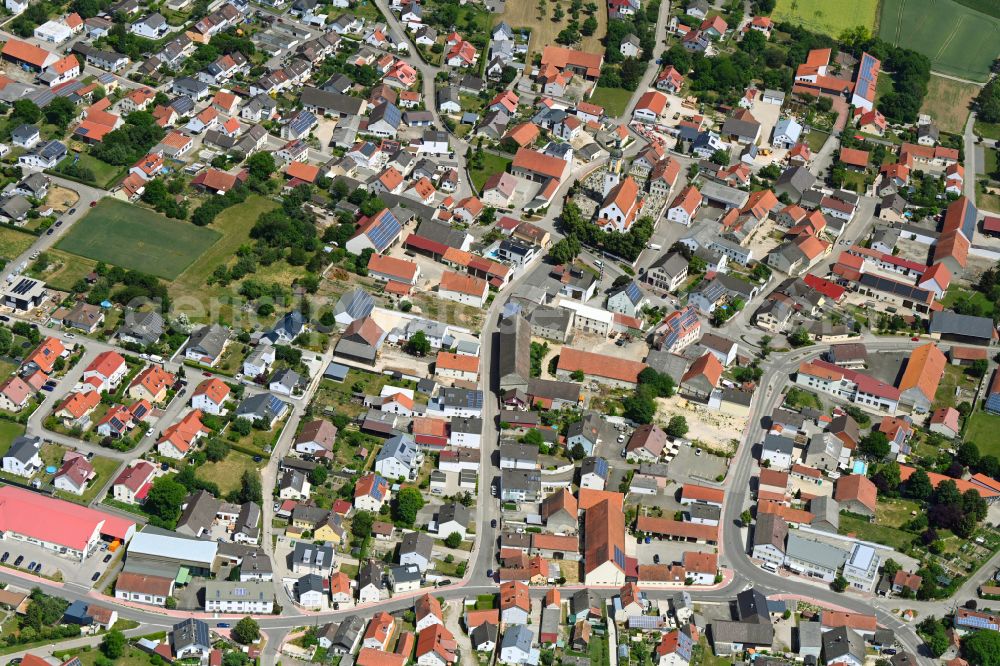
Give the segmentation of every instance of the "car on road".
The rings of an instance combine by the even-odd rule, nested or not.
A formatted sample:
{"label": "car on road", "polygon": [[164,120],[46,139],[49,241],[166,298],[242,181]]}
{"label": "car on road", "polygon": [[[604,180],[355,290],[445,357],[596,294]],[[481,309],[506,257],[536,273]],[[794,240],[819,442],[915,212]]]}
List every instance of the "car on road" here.
{"label": "car on road", "polygon": [[27,567],[28,571],[33,571],[36,563],[33,561],[31,561]]}
{"label": "car on road", "polygon": [[63,222],[62,220],[57,220],[59,221],[56,221],[54,226],[56,227],[60,227],[61,226]]}
{"label": "car on road", "polygon": [[439,587],[447,586],[452,584],[452,581],[449,579],[443,579],[445,580],[438,581],[436,585]]}
{"label": "car on road", "polygon": [[54,390],[56,386],[49,385],[48,384],[41,386],[42,390],[50,392]]}
{"label": "car on road", "polygon": [[494,574],[494,570],[489,568],[486,574],[487,578],[493,578]]}
{"label": "car on road", "polygon": [[93,581],[91,582],[96,582],[100,577],[100,572],[95,572],[92,576],[91,580]]}
{"label": "car on road", "polygon": [[90,203],[90,206],[91,208],[96,207],[98,202],[95,200]]}
{"label": "car on road", "polygon": [[10,320],[11,319],[7,316],[0,316],[0,321],[9,322]]}
{"label": "car on road", "polygon": [[47,235],[51,235],[54,233],[54,229],[50,228],[47,232]]}
{"label": "car on road", "polygon": [[40,252],[36,250],[37,251],[32,252],[29,258],[33,260],[38,258],[39,255],[40,257]]}
{"label": "car on road", "polygon": [[9,552],[4,552],[2,556],[0,556],[0,562],[5,563],[9,558]]}
{"label": "car on road", "polygon": [[659,564],[660,558],[659,554],[654,554],[653,556],[653,560],[654,564]]}
{"label": "car on road", "polygon": [[111,560],[112,556],[113,555],[109,553],[103,558],[103,562],[106,563],[107,563]]}
{"label": "car on road", "polygon": [[918,341],[921,339],[917,336],[913,336],[912,338],[911,336],[911,341]]}
{"label": "car on road", "polygon": [[492,519],[490,524],[491,528],[496,528],[497,526],[497,521],[496,519]]}
{"label": "car on road", "polygon": [[68,339],[72,339],[76,337],[75,334],[71,333],[66,333],[64,337]]}
{"label": "car on road", "polygon": [[13,658],[7,662],[10,665],[21,664],[23,660],[23,658],[18,657],[14,658]]}
{"label": "car on road", "polygon": [[68,214],[73,214],[75,213],[77,209],[75,208],[71,208],[68,212]]}
{"label": "car on road", "polygon": [[24,555],[19,555],[15,560],[14,565],[15,567],[20,566],[24,559]]}
{"label": "car on road", "polygon": [[217,629],[218,628],[229,628],[231,624],[224,622],[220,622],[216,624]]}
{"label": "car on road", "polygon": [[887,655],[895,655],[897,652],[897,650],[892,648],[886,648],[881,651],[882,654]]}
{"label": "car on road", "polygon": [[698,456],[702,455],[702,450],[701,448],[697,448],[695,451],[695,455]]}

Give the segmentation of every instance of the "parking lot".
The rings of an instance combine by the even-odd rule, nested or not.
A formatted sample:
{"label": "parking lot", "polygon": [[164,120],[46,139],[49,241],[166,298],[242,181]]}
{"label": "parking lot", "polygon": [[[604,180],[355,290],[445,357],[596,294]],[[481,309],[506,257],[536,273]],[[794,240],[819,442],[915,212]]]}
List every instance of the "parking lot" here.
{"label": "parking lot", "polygon": [[721,475],[725,475],[728,469],[728,459],[703,451],[699,456],[697,447],[693,445],[687,446],[680,446],[676,455],[669,463],[668,472],[669,477],[680,484],[686,483],[713,482]]}
{"label": "parking lot", "polygon": [[109,566],[115,566],[117,554],[109,552],[105,543],[81,563],[76,560],[28,542],[7,538],[0,546],[0,564],[27,573],[31,567],[31,573],[48,578],[90,587],[103,575]]}

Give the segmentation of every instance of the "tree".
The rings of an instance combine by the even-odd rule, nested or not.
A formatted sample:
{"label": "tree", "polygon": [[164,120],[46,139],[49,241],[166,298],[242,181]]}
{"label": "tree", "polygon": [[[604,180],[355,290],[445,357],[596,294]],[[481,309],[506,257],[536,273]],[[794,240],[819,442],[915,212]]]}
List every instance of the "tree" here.
{"label": "tree", "polygon": [[968,663],[980,666],[1000,666],[1000,632],[983,630],[974,632],[961,640],[961,653]]}
{"label": "tree", "polygon": [[657,407],[652,389],[647,385],[643,385],[638,387],[634,393],[624,398],[623,403],[624,413],[625,417],[637,423],[644,424],[651,423],[655,415]]}
{"label": "tree", "polygon": [[422,494],[418,488],[412,486],[408,486],[403,488],[397,493],[396,500],[392,508],[393,519],[397,522],[404,526],[412,527],[416,520],[417,514],[424,504],[424,500]]}
{"label": "tree", "polygon": [[242,652],[231,651],[224,654],[222,660],[222,666],[246,666],[249,662],[249,656]]}
{"label": "tree", "polygon": [[5,327],[0,327],[0,355],[5,355],[9,352],[13,342],[13,335],[9,329]]}
{"label": "tree", "polygon": [[230,450],[229,445],[220,439],[213,438],[206,443],[204,451],[207,459],[212,462],[217,462],[226,458]]}
{"label": "tree", "polygon": [[247,645],[257,641],[260,637],[260,631],[258,623],[252,618],[248,616],[240,620],[232,630],[232,638],[241,644]]}
{"label": "tree", "polygon": [[862,438],[859,447],[862,454],[869,458],[877,460],[883,460],[888,456],[891,450],[890,444],[886,434],[878,430],[872,430],[869,434]]}
{"label": "tree", "polygon": [[666,433],[672,437],[683,437],[688,432],[689,428],[686,419],[683,415],[676,415],[671,418],[666,429]]}
{"label": "tree", "polygon": [[742,511],[740,519],[743,526],[749,526],[752,520],[752,515],[749,509]]}
{"label": "tree", "polygon": [[583,382],[585,379],[585,373],[581,370],[578,369],[571,372],[570,377],[572,381],[579,382]]}
{"label": "tree", "polygon": [[42,117],[41,109],[32,101],[28,99],[19,99],[13,103],[13,110],[10,119],[12,128],[20,124],[33,124],[38,122]]}
{"label": "tree", "polygon": [[66,128],[76,115],[76,106],[66,97],[55,97],[45,108],[44,113],[46,120],[62,129]]}
{"label": "tree", "polygon": [[955,457],[956,461],[966,467],[972,468],[976,467],[980,460],[980,454],[977,445],[973,442],[964,442],[959,446]]}
{"label": "tree", "polygon": [[847,588],[849,584],[846,578],[842,575],[838,574],[837,576],[831,584],[831,588],[835,591],[840,593],[844,592]]}
{"label": "tree", "polygon": [[730,162],[731,158],[729,151],[722,149],[716,149],[710,157],[710,161],[721,166],[728,166]]}
{"label": "tree", "polygon": [[276,168],[275,162],[273,156],[270,152],[262,151],[253,154],[245,163],[251,178],[261,181],[266,181],[275,172]]}
{"label": "tree", "polygon": [[326,466],[322,465],[317,465],[309,474],[309,481],[314,486],[320,486],[324,484],[328,477],[328,470]]}
{"label": "tree", "polygon": [[901,566],[897,562],[891,558],[885,560],[883,567],[883,574],[890,580],[894,577],[897,572],[901,570]]}
{"label": "tree", "polygon": [[373,514],[367,511],[358,511],[353,515],[352,527],[352,533],[356,538],[363,539],[371,534],[372,526],[374,522],[374,518]]}
{"label": "tree", "polygon": [[158,519],[163,525],[168,525],[172,528],[180,514],[181,507],[188,493],[186,487],[169,477],[159,477],[154,482],[148,493],[143,507],[146,513]]}
{"label": "tree", "polygon": [[458,548],[462,541],[462,535],[458,532],[452,532],[446,537],[445,542],[446,547],[453,549]]}
{"label": "tree", "polygon": [[924,641],[931,655],[936,658],[942,655],[948,648],[950,642],[945,628],[942,624],[940,620],[933,616],[927,616],[918,626],[918,633]]}
{"label": "tree", "polygon": [[406,348],[407,352],[420,357],[426,356],[430,352],[431,346],[429,341],[423,331],[418,331],[406,342]]}
{"label": "tree", "polygon": [[125,635],[120,630],[110,630],[103,638],[100,644],[100,650],[106,657],[113,660],[118,659],[123,655],[126,643]]}
{"label": "tree", "polygon": [[969,373],[976,377],[983,377],[986,373],[988,369],[988,361],[985,359],[977,359],[970,365]]}
{"label": "tree", "polygon": [[[260,477],[256,470],[248,470],[243,471],[241,479],[241,486],[238,492],[238,499],[240,503],[254,502],[258,504],[262,503],[262,487]],[[244,419],[236,419],[237,422]]]}
{"label": "tree", "polygon": [[790,345],[795,348],[805,346],[811,344],[812,341],[808,333],[804,328],[800,326],[787,338]]}

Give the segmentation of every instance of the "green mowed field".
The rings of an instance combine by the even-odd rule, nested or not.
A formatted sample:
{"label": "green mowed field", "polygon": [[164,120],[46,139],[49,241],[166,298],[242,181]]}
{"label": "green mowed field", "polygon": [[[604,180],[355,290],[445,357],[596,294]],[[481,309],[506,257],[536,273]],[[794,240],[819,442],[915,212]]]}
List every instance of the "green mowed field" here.
{"label": "green mowed field", "polygon": [[617,88],[597,87],[588,102],[603,107],[607,116],[616,117],[625,112],[632,95],[633,91]]}
{"label": "green mowed field", "polygon": [[878,5],[878,0],[838,0],[834,3],[827,0],[778,0],[771,16],[776,21],[785,21],[797,24],[814,31],[837,37],[844,31],[859,25],[872,30],[875,25]]}
{"label": "green mowed field", "polygon": [[965,441],[976,443],[981,455],[989,455],[1000,456],[1000,437],[995,436],[1000,429],[1000,415],[989,414],[983,411],[976,411],[969,419],[964,436]]}
{"label": "green mowed field", "polygon": [[220,233],[208,228],[195,226],[187,222],[168,219],[152,211],[114,199],[104,199],[81,220],[76,223],[57,247],[62,250],[98,261],[140,271],[170,280],[177,277],[220,237]]}
{"label": "green mowed field", "polygon": [[930,58],[934,71],[976,81],[986,81],[992,63],[1000,51],[1000,19],[975,11],[952,0],[883,0],[878,35],[886,41],[920,52]]}

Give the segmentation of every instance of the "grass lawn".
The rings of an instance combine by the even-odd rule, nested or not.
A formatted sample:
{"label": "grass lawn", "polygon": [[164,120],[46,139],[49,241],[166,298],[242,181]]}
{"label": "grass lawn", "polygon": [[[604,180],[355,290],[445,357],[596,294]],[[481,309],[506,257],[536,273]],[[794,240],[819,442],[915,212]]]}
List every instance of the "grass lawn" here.
{"label": "grass lawn", "polygon": [[997,140],[1000,139],[1000,123],[990,123],[982,122],[977,120],[974,125],[974,132],[978,135],[984,138]]}
{"label": "grass lawn", "polygon": [[853,534],[859,539],[883,544],[903,553],[916,536],[911,534],[888,526],[869,522],[863,519],[852,516],[841,514],[839,522],[839,534]]}
{"label": "grass lawn", "polygon": [[947,406],[953,407],[957,405],[956,388],[961,388],[970,393],[974,390],[976,380],[966,374],[962,366],[954,366],[949,364],[945,366],[944,374],[941,378],[932,408],[936,409]]}
{"label": "grass lawn", "polygon": [[840,0],[834,4],[823,0],[778,0],[771,16],[776,21],[786,21],[798,24],[814,31],[826,34],[836,38],[845,30],[859,25],[871,30],[875,25],[878,4],[878,0]]}
{"label": "grass lawn", "polygon": [[972,291],[953,285],[947,291],[941,302],[945,308],[952,308],[958,302],[968,301],[979,305],[982,309],[982,316],[991,317],[993,313],[993,303],[989,301],[983,293],[976,291]]}
{"label": "grass lawn", "polygon": [[997,149],[984,147],[983,152],[984,161],[983,168],[984,174],[991,177],[995,177],[998,172],[998,153]]}
{"label": "grass lawn", "polygon": [[1000,213],[1000,195],[989,192],[977,181],[976,184],[976,201],[977,205],[981,211],[995,213]]}
{"label": "grass lawn", "polygon": [[73,285],[94,271],[97,261],[57,249],[49,249],[47,253],[50,260],[47,270],[41,273],[29,268],[29,275],[43,279],[49,287],[62,291],[72,291]]}
{"label": "grass lawn", "polygon": [[[124,654],[113,661],[116,666],[147,666],[151,663],[150,656],[136,648],[127,645]],[[67,652],[66,659],[71,655],[78,658],[81,662],[81,666],[93,666],[102,655],[99,649],[90,649],[83,651]]]}
{"label": "grass lawn", "polygon": [[52,170],[58,173],[62,169],[72,164],[76,160],[78,166],[90,170],[95,178],[89,182],[102,189],[107,189],[120,178],[124,176],[126,170],[122,167],[114,166],[85,153],[69,155]]}
{"label": "grass lawn", "polygon": [[0,455],[5,454],[8,450],[14,440],[25,432],[25,427],[20,424],[5,420],[0,420]]}
{"label": "grass lawn", "polygon": [[61,491],[56,492],[57,497],[82,504],[89,505],[95,498],[105,484],[116,472],[120,464],[118,460],[111,458],[100,456],[96,456],[90,461],[93,466],[96,476],[90,481],[88,486],[82,495],[77,495]]}
{"label": "grass lawn", "polygon": [[863,194],[866,189],[866,175],[863,173],[851,171],[847,171],[842,188]]}
{"label": "grass lawn", "polygon": [[811,151],[815,154],[821,149],[829,137],[828,133],[816,130],[812,130],[806,134],[805,141],[808,145]]}
{"label": "grass lawn", "polygon": [[13,260],[29,248],[38,238],[30,234],[7,227],[0,227],[0,260],[5,261]]}
{"label": "grass lawn", "polygon": [[964,436],[964,440],[976,443],[981,455],[989,455],[1000,456],[1000,439],[997,435],[1000,430],[1000,415],[991,414],[981,411],[976,411],[968,420]]}
{"label": "grass lawn", "polygon": [[225,494],[240,487],[241,478],[245,470],[257,470],[256,465],[251,457],[238,451],[230,451],[226,458],[218,462],[208,462],[198,468],[195,475],[199,478],[216,483],[219,487],[221,493]]}
{"label": "grass lawn", "polygon": [[601,106],[605,109],[605,115],[612,117],[620,116],[625,110],[630,100],[633,91],[615,88],[602,87],[598,86],[591,97],[588,101],[593,104]]}
{"label": "grass lawn", "polygon": [[[935,71],[976,81],[985,81],[996,54],[997,37],[1000,32],[1000,19],[973,10],[953,0],[882,0],[878,35],[887,42],[912,49],[928,56]],[[786,2],[797,2],[801,5],[804,0],[779,0],[779,7]],[[772,16],[778,19],[777,10]]]}
{"label": "grass lawn", "polygon": [[910,520],[914,511],[921,512],[919,503],[910,500],[898,499],[878,500],[876,511],[876,524],[894,528],[899,528]]}
{"label": "grass lawn", "polygon": [[[241,204],[231,207],[220,213],[208,228],[216,231],[222,236],[192,262],[169,286],[169,292],[174,299],[182,297],[195,300],[204,307],[210,299],[217,299],[235,293],[235,287],[207,286],[206,280],[218,265],[228,263],[235,260],[235,253],[240,246],[250,242],[250,231],[261,214],[278,207],[278,203],[255,194],[250,196]],[[189,315],[193,321],[202,321],[205,317],[192,312]],[[261,267],[261,271],[269,270],[273,267]],[[256,277],[263,279],[260,270]],[[274,266],[284,262],[277,262]]]}
{"label": "grass lawn", "polygon": [[495,174],[505,172],[511,163],[510,159],[493,154],[484,152],[482,160],[483,164],[481,169],[470,169],[470,176],[477,191],[481,193],[484,186],[489,177]]}
{"label": "grass lawn", "polygon": [[[971,101],[979,90],[979,86],[931,75],[928,86],[928,92],[923,101],[920,112],[931,115],[940,129],[945,132],[959,134],[963,132],[968,117]],[[880,86],[883,78],[889,77],[879,77]]]}
{"label": "grass lawn", "polygon": [[107,198],[103,200],[80,221],[76,223],[58,245],[59,249],[129,269],[137,270],[171,280],[177,277],[221,236],[218,232],[182,221],[172,220],[147,209],[114,199]]}

